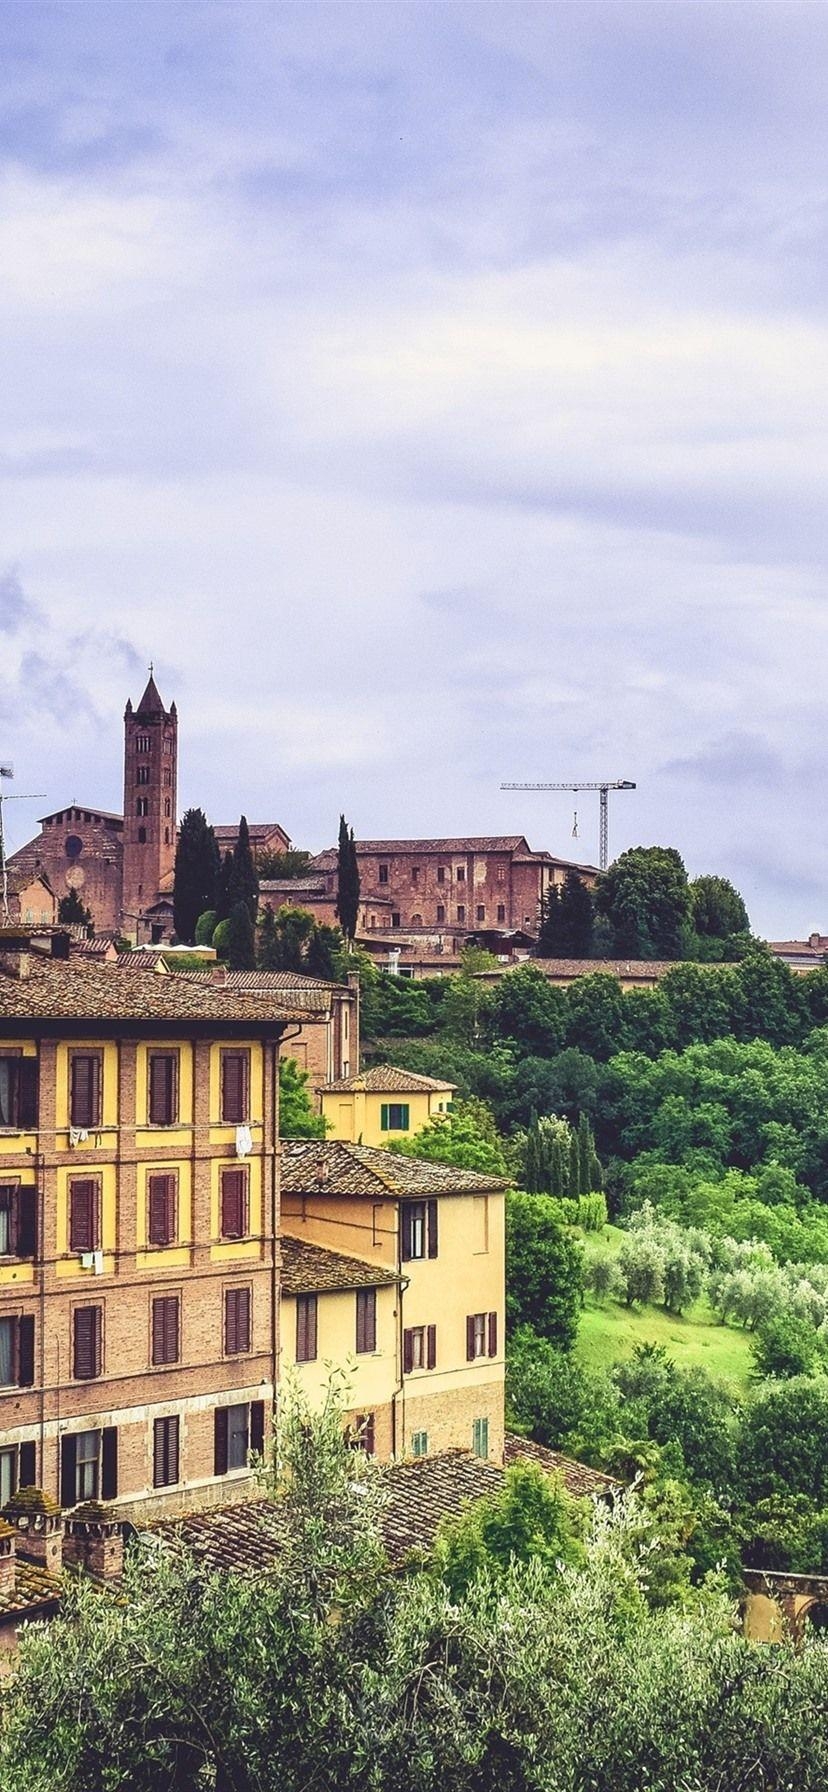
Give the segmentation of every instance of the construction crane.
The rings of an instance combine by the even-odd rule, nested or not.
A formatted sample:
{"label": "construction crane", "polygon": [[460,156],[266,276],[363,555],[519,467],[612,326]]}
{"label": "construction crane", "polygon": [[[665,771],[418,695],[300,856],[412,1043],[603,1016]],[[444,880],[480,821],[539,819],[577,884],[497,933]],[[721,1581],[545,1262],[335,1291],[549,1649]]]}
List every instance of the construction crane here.
{"label": "construction crane", "polygon": [[[548,782],[524,783],[512,782],[502,783],[500,787],[504,790],[543,791],[568,791],[576,794],[582,791],[599,791],[600,800],[599,869],[605,872],[608,864],[608,794],[610,790],[632,790],[637,788],[636,782],[627,780],[602,780],[598,781]],[[577,837],[577,812],[573,832]]]}

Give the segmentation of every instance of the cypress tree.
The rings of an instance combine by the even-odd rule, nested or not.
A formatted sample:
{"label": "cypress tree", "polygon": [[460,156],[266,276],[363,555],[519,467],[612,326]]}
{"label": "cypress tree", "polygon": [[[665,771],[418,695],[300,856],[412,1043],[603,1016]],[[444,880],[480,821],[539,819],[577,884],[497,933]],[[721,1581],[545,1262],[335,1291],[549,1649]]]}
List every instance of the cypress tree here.
{"label": "cypress tree", "polygon": [[229,849],[225,854],[218,873],[216,885],[215,907],[219,923],[228,918],[233,904],[232,888],[233,872],[233,854]]}
{"label": "cypress tree", "polygon": [[546,957],[555,958],[563,955],[561,948],[561,929],[560,892],[558,886],[553,884],[549,888],[542,904],[541,922],[537,946],[537,955]]}
{"label": "cypress tree", "polygon": [[173,894],[174,922],[177,938],[186,943],[194,942],[196,925],[201,915],[215,906],[217,880],[219,869],[219,854],[213,830],[200,808],[190,808],[183,817],[176,847]]}
{"label": "cypress tree", "polygon": [[566,1195],[568,1188],[568,1163],[561,1140],[555,1136],[552,1144],[550,1168],[550,1192],[558,1198]]}
{"label": "cypress tree", "polygon": [[360,878],[353,829],[348,828],[344,814],[340,814],[338,846],[336,914],[347,942],[350,946],[354,938],[358,919],[360,892]]}
{"label": "cypress tree", "polygon": [[584,1194],[590,1193],[592,1188],[591,1177],[591,1168],[594,1155],[594,1144],[589,1119],[582,1112],[579,1116],[578,1130],[579,1164],[579,1193]]}
{"label": "cypress tree", "polygon": [[568,1196],[576,1200],[580,1192],[580,1161],[579,1144],[577,1134],[573,1131],[570,1137],[568,1175]]}
{"label": "cypress tree", "polygon": [[269,903],[265,909],[259,934],[258,951],[258,967],[264,970],[278,970],[282,968],[280,942],[276,928],[274,911]]}
{"label": "cypress tree", "polygon": [[259,885],[257,872],[250,844],[249,831],[246,817],[241,815],[238,834],[232,857],[232,875],[230,885],[230,909],[242,901],[247,906],[251,919],[251,923],[255,926],[258,907]]}
{"label": "cypress tree", "polygon": [[594,905],[591,891],[575,871],[568,871],[559,893],[558,909],[559,955],[568,958],[589,958],[592,949],[594,926]]}
{"label": "cypress tree", "polygon": [[230,969],[239,971],[254,970],[256,966],[255,943],[253,926],[248,905],[241,901],[235,904],[228,918],[225,946],[226,959]]}

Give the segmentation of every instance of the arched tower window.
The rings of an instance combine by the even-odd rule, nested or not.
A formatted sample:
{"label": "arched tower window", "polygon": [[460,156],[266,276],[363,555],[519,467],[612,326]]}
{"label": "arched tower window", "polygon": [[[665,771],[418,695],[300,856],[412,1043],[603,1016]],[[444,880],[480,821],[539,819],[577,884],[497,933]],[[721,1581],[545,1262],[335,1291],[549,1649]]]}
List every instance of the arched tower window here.
{"label": "arched tower window", "polygon": [[136,804],[136,814],[139,816],[146,816],[148,813],[148,798],[144,797],[138,797]]}
{"label": "arched tower window", "polygon": [[147,839],[147,831],[145,827],[140,827],[138,830],[138,842],[141,844],[145,844]]}

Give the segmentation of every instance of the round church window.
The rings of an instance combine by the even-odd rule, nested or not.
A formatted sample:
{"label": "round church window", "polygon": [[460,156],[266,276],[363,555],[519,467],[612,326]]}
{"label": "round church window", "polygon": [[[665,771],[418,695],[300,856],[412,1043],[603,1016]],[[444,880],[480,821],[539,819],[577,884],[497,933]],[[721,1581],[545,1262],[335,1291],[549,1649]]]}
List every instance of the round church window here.
{"label": "round church window", "polygon": [[83,849],[83,842],[81,838],[73,834],[67,837],[65,841],[65,850],[67,857],[73,860],[77,859],[80,855]]}

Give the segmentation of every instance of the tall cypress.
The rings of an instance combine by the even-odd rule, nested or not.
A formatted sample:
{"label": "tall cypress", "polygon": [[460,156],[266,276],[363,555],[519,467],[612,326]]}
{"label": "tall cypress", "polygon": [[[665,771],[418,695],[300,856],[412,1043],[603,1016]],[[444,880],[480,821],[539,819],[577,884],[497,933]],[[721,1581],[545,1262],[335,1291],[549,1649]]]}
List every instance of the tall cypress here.
{"label": "tall cypress", "polygon": [[592,1189],[591,1177],[592,1163],[595,1154],[591,1126],[586,1115],[582,1112],[579,1116],[578,1130],[579,1166],[579,1193],[584,1194],[590,1193]]}
{"label": "tall cypress", "polygon": [[340,814],[338,845],[336,914],[347,942],[352,943],[356,932],[360,895],[360,877],[353,828],[349,829],[344,814]]}
{"label": "tall cypress", "polygon": [[570,1198],[577,1199],[580,1192],[580,1161],[579,1144],[577,1134],[573,1131],[570,1138],[569,1155],[569,1162],[568,1193]]}
{"label": "tall cypress", "polygon": [[234,872],[232,851],[228,850],[225,854],[217,877],[215,903],[217,918],[219,922],[228,918],[234,904],[233,887],[233,876]]}
{"label": "tall cypress", "polygon": [[231,909],[240,902],[245,904],[251,917],[251,922],[255,926],[258,908],[259,882],[250,842],[247,818],[241,815],[238,834],[233,853],[230,898]]}
{"label": "tall cypress", "polygon": [[179,941],[193,943],[197,921],[202,913],[215,907],[217,881],[219,870],[219,854],[213,830],[201,808],[190,808],[182,819],[177,843],[174,872],[173,899],[175,931]]}

